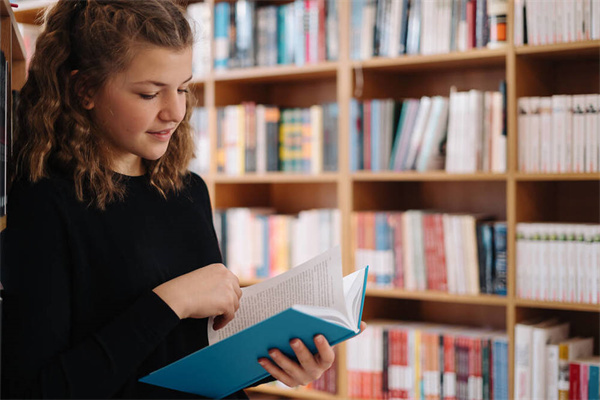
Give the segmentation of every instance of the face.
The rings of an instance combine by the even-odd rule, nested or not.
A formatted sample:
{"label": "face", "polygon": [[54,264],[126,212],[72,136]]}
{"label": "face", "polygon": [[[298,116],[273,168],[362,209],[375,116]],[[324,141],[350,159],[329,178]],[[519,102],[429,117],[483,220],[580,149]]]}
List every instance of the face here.
{"label": "face", "polygon": [[111,77],[101,89],[87,99],[86,108],[91,111],[95,120],[99,125],[111,151],[111,167],[114,171],[127,175],[140,175],[144,173],[141,159],[158,160],[166,151],[170,140],[175,130],[184,117],[186,110],[186,95],[192,75],[192,48],[179,51],[152,46],[138,51],[127,69]]}

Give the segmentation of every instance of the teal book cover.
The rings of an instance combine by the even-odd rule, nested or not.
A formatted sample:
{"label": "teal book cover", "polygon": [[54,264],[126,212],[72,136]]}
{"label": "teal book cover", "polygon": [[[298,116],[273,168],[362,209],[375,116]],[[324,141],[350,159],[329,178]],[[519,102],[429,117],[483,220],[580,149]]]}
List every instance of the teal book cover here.
{"label": "teal book cover", "polygon": [[258,363],[258,358],[267,357],[270,349],[277,348],[292,358],[294,354],[289,344],[290,340],[298,338],[304,342],[314,355],[317,351],[313,339],[317,334],[323,334],[332,346],[359,334],[367,280],[368,266],[343,278],[343,289],[347,312],[343,313],[331,308],[313,306],[295,305],[162,368],[140,379],[142,382],[180,391],[213,398],[222,398],[232,393],[250,386],[269,375]]}

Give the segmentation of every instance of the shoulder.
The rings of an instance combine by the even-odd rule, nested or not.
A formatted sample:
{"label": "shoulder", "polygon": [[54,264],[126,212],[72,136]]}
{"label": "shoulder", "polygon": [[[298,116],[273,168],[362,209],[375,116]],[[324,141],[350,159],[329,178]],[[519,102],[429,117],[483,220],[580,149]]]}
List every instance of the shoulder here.
{"label": "shoulder", "polygon": [[209,201],[208,187],[203,179],[197,174],[192,172],[188,172],[184,177],[184,186],[185,190],[189,192],[193,199],[198,200],[205,201]]}
{"label": "shoulder", "polygon": [[67,178],[63,176],[55,174],[51,174],[50,176],[42,178],[34,182],[26,178],[18,178],[13,182],[9,196],[9,206],[13,207],[23,203],[28,205],[50,203],[61,203],[65,201],[67,196],[73,192],[73,183]]}

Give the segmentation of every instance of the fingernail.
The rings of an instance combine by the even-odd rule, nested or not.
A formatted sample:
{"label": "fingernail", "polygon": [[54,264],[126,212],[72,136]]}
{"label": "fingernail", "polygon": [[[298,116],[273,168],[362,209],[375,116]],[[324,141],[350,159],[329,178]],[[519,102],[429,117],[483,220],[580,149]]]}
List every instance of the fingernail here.
{"label": "fingernail", "polygon": [[264,359],[259,359],[258,361],[261,366],[264,366],[266,363]]}
{"label": "fingernail", "polygon": [[295,348],[299,347],[300,343],[300,340],[299,339],[295,339],[291,341],[291,346]]}
{"label": "fingernail", "polygon": [[270,350],[269,352],[269,356],[273,357],[272,358],[276,356],[276,351],[274,350]]}
{"label": "fingernail", "polygon": [[317,335],[315,339],[316,342],[320,344],[324,343],[325,339],[323,335]]}

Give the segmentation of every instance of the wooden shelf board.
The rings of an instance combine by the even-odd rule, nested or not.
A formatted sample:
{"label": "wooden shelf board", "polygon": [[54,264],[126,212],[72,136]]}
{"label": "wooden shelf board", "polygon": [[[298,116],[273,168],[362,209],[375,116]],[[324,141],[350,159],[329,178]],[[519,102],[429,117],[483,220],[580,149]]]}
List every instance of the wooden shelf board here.
{"label": "wooden shelf board", "polygon": [[12,8],[8,0],[0,0],[0,16],[3,18],[10,18],[11,21],[10,24],[12,27],[12,48],[13,54],[12,56],[13,60],[25,60],[25,48],[23,40],[17,25],[14,13],[11,10]]}
{"label": "wooden shelf board", "polygon": [[561,302],[554,302],[542,301],[523,299],[515,299],[515,304],[517,307],[538,308],[549,309],[566,310],[573,311],[596,312],[596,313],[600,312],[600,304],[571,303]]}
{"label": "wooden shelf board", "polygon": [[390,58],[380,57],[362,61],[352,61],[353,68],[391,70],[410,70],[428,68],[435,69],[439,68],[458,67],[462,68],[493,65],[494,66],[504,65],[506,61],[507,48],[499,49],[476,49],[463,52],[455,52],[443,54],[427,55],[407,55]]}
{"label": "wooden shelf board", "polygon": [[0,232],[5,230],[7,226],[7,215],[0,217]]}
{"label": "wooden shelf board", "polygon": [[326,392],[319,391],[301,388],[297,389],[288,389],[279,387],[275,387],[271,385],[266,384],[253,388],[245,389],[248,391],[272,395],[286,397],[301,399],[308,399],[337,400],[339,399],[339,397]]}
{"label": "wooden shelf board", "polygon": [[379,172],[362,171],[351,174],[354,181],[502,181],[506,180],[508,175],[504,173],[484,173],[460,174],[448,173],[444,171],[418,172],[414,171],[396,172],[391,171]]}
{"label": "wooden shelf board", "polygon": [[518,181],[600,181],[600,173],[521,173],[515,173],[515,179]]}
{"label": "wooden shelf board", "polygon": [[273,173],[257,174],[250,173],[243,175],[230,175],[220,174],[214,175],[214,182],[217,184],[221,183],[236,184],[269,183],[337,183],[339,177],[339,173],[325,173],[312,175],[308,174],[281,172],[271,172]]}
{"label": "wooden shelf board", "polygon": [[576,56],[592,56],[597,58],[600,57],[600,40],[592,40],[588,41],[584,41],[534,46],[530,45],[518,46],[515,51],[518,56],[529,56],[547,58],[561,57],[565,55]]}
{"label": "wooden shelf board", "polygon": [[380,289],[368,288],[366,294],[368,296],[401,299],[421,300],[438,302],[453,303],[461,303],[479,305],[489,305],[506,306],[508,303],[507,297],[495,295],[459,295],[442,292],[426,291],[411,291],[399,289]]}
{"label": "wooden shelf board", "polygon": [[284,81],[329,77],[335,80],[338,67],[338,62],[325,62],[317,64],[309,64],[301,66],[291,65],[285,65],[265,67],[256,67],[214,71],[211,72],[210,77],[216,82],[234,82],[238,81],[249,82],[271,82]]}

